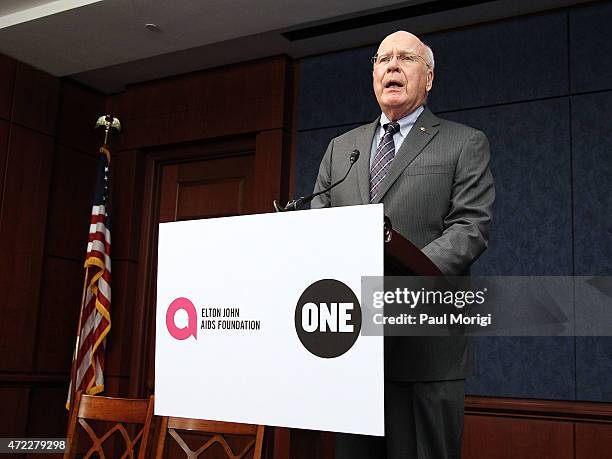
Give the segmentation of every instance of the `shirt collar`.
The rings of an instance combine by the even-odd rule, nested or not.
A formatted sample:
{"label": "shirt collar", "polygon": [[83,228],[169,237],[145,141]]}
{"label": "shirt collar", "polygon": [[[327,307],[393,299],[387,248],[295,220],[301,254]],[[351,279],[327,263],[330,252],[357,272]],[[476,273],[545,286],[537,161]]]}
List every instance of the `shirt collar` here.
{"label": "shirt collar", "polygon": [[[404,137],[406,137],[408,133],[420,115],[424,110],[424,106],[420,106],[411,113],[397,121],[400,126],[400,134]],[[382,113],[380,119],[380,126],[384,129],[384,125],[390,122],[390,121],[384,113]]]}

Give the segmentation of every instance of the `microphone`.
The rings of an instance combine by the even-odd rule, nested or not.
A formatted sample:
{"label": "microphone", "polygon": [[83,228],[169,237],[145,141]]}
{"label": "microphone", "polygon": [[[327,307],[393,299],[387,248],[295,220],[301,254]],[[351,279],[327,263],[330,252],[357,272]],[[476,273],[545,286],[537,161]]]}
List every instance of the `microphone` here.
{"label": "microphone", "polygon": [[334,183],[330,186],[318,192],[290,201],[283,207],[278,204],[276,200],[273,202],[275,210],[279,212],[298,210],[304,205],[312,201],[316,197],[324,193],[326,193],[341,183],[346,179],[352,168],[359,158],[360,154],[359,150],[356,149],[351,152],[349,159],[350,164],[344,177]]}

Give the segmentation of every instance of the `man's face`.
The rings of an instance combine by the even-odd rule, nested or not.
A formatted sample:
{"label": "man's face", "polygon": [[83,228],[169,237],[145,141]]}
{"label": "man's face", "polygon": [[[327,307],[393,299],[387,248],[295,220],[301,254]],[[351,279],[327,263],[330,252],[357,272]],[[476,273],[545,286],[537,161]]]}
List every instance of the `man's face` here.
{"label": "man's face", "polygon": [[[395,121],[407,115],[425,103],[427,92],[431,89],[433,80],[433,72],[426,63],[425,47],[417,37],[407,32],[397,32],[385,38],[381,43],[378,49],[377,56],[386,56],[392,58],[386,63],[374,64],[373,73],[373,87],[377,100],[382,111],[390,120]],[[403,60],[397,57],[402,56],[409,60]]]}

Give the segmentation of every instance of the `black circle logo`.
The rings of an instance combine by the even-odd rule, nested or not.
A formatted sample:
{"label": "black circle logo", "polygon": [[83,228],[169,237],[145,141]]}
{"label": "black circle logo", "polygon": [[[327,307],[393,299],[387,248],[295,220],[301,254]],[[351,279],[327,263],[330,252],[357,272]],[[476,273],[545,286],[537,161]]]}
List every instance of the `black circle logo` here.
{"label": "black circle logo", "polygon": [[362,315],[359,302],[355,294],[348,286],[341,282],[333,279],[322,279],[308,286],[299,299],[295,311],[295,325],[298,337],[307,350],[318,357],[327,358],[334,358],[342,355],[350,349],[358,338],[362,322]]}

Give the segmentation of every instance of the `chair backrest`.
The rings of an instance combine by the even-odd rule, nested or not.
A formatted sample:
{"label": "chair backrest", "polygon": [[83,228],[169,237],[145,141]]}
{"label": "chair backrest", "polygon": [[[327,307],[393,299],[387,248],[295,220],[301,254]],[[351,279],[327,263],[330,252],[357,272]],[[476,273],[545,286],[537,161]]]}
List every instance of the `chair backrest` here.
{"label": "chair backrest", "polygon": [[[216,444],[220,445],[228,458],[233,459],[251,458],[256,459],[261,459],[264,431],[264,426],[193,419],[173,417],[162,417],[158,439],[156,459],[164,458],[165,442],[168,434],[172,437],[185,453],[188,459],[196,459],[201,456],[206,457],[207,452],[211,452],[211,447]],[[181,435],[181,432],[194,432],[205,435],[208,437],[199,448],[192,450]],[[238,448],[231,447],[226,436],[237,436],[248,440]],[[235,453],[233,448],[238,449]]]}
{"label": "chair backrest", "polygon": [[[104,444],[110,439],[116,440],[117,432],[122,439],[125,447],[121,447],[122,451],[121,458],[135,458],[136,447],[138,451],[138,458],[146,458],[147,446],[153,415],[154,399],[153,395],[148,399],[136,399],[116,398],[86,395],[79,392],[75,398],[74,406],[71,412],[67,436],[67,448],[63,458],[75,458],[79,444],[80,432],[85,431],[92,446],[85,452],[78,451],[85,459],[95,454],[101,459],[105,459]],[[93,422],[104,421],[104,432],[97,432]],[[139,425],[135,429],[133,425]],[[117,455],[115,450],[113,456]]]}

